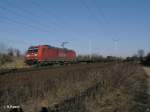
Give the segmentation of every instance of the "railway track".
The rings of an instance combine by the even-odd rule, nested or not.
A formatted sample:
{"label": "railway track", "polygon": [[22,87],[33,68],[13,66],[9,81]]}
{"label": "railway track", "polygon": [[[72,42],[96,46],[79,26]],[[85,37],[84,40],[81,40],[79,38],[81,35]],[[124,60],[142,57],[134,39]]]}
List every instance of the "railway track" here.
{"label": "railway track", "polygon": [[40,66],[42,67],[32,67],[26,68],[22,68],[16,69],[18,68],[8,69],[1,69],[0,71],[0,75],[12,74],[11,73],[13,74],[14,73],[19,73],[28,72],[37,71],[49,69],[61,67],[59,66],[42,66],[44,67]]}
{"label": "railway track", "polygon": [[[54,65],[40,66],[32,66],[28,68],[22,68],[16,69],[18,68],[8,69],[0,69],[0,75],[12,74],[19,73],[29,72],[38,71],[50,69],[60,68],[70,66],[74,66],[83,65],[92,64],[99,63],[101,62],[89,63],[83,62],[85,63],[80,63],[65,65],[56,65],[58,64]],[[104,63],[106,62],[102,62],[100,63]]]}
{"label": "railway track", "polygon": [[37,71],[44,70],[52,68],[57,68],[61,66],[56,65],[58,66],[54,65],[56,66],[33,66],[26,68],[20,68],[16,69],[18,68],[6,69],[0,69],[0,75],[3,75],[13,73],[21,73],[26,72]]}

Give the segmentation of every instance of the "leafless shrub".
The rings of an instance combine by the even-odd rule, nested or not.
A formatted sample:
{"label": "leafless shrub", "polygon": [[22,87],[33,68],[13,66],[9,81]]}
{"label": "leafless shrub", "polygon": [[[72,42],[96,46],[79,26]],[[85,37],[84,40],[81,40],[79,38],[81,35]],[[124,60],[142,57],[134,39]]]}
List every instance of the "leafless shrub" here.
{"label": "leafless shrub", "polygon": [[[14,74],[10,75],[0,76],[0,101],[1,106],[6,105],[9,103],[16,105],[23,105],[24,112],[37,111],[41,106],[48,107],[55,103],[64,102],[68,102],[64,99],[70,99],[71,97],[73,101],[77,102],[75,106],[71,105],[75,108],[79,106],[90,112],[96,111],[101,112],[114,112],[112,111],[128,112],[133,111],[140,112],[146,109],[147,105],[146,104],[146,94],[147,88],[146,81],[147,77],[139,65],[131,63],[116,63],[107,63],[83,65],[76,65],[68,67],[57,68],[49,70],[37,71],[19,74]],[[60,104],[66,106],[64,107],[70,108],[70,104],[62,103]],[[97,91],[96,87],[97,83],[100,83],[101,85]],[[81,96],[86,96],[88,97],[81,98]]]}
{"label": "leafless shrub", "polygon": [[8,62],[12,62],[12,57],[6,54],[0,54],[0,66],[3,65]]}

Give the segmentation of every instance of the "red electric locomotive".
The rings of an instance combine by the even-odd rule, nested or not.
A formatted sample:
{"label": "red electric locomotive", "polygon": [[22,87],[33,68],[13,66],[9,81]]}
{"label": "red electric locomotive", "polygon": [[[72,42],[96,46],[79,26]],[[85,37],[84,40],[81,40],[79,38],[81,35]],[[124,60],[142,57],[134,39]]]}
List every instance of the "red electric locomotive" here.
{"label": "red electric locomotive", "polygon": [[64,48],[60,48],[54,47],[47,45],[40,45],[38,46],[33,46],[29,47],[29,48],[25,56],[25,61],[26,63],[32,65],[30,64],[45,63],[53,64],[56,63],[70,63],[74,62],[76,58],[76,54],[75,51]]}

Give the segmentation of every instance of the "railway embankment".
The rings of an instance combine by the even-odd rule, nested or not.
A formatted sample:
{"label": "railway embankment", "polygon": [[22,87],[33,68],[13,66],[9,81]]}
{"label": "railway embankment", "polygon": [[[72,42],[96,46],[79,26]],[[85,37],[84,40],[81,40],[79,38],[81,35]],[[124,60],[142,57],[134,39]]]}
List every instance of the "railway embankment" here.
{"label": "railway embankment", "polygon": [[[116,78],[116,76],[113,77],[117,79],[109,79],[110,75],[107,79],[104,78],[98,83],[82,92],[77,96],[72,97],[52,106],[47,108],[43,107],[42,109],[47,109],[47,112],[95,112],[149,112],[149,95],[147,95],[147,86],[145,82],[144,81],[148,82],[147,81],[146,74],[144,74],[144,71],[140,68],[142,67],[136,66],[134,69],[133,65],[128,66],[126,65],[124,69],[121,73],[125,73],[126,70],[126,74],[122,74],[122,75],[126,75],[121,78]],[[120,72],[118,71],[114,74],[118,76]],[[130,68],[127,67],[132,67]],[[142,76],[139,75],[144,75]]]}
{"label": "railway embankment", "polygon": [[148,89],[147,93],[149,97],[148,96],[149,104],[149,112],[150,110],[150,67],[143,67],[143,68],[145,71],[147,75],[147,81]]}
{"label": "railway embankment", "polygon": [[147,76],[142,68],[138,64],[130,63],[94,63],[92,64],[86,64],[66,66],[51,69],[47,69],[36,71],[26,72],[22,72],[3,75],[0,76],[0,89],[1,111],[6,112],[10,111],[1,107],[9,104],[12,105],[19,105],[23,110],[23,112],[39,112],[39,110],[46,112],[64,112],[68,111],[73,112],[86,112],[84,111],[93,112],[144,112],[148,109],[147,80]]}

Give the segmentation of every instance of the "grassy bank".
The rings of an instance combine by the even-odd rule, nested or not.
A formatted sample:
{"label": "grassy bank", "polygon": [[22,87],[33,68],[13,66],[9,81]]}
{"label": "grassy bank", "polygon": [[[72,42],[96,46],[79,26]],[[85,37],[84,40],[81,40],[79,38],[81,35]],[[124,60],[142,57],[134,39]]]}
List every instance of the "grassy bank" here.
{"label": "grassy bank", "polygon": [[[27,67],[27,66],[24,62],[24,57],[9,57],[9,60],[11,61],[4,60],[3,58],[4,62],[3,65],[1,62],[0,65],[0,69],[8,69],[21,68]],[[2,59],[1,58],[1,60],[2,60]]]}
{"label": "grassy bank", "polygon": [[[37,112],[42,107],[50,107],[72,97],[77,96],[85,91],[89,88],[100,82],[102,85],[100,91],[96,91],[94,98],[89,96],[83,98],[82,103],[84,109],[90,112],[122,112],[140,112],[146,109],[147,103],[146,99],[147,83],[146,84],[147,78],[144,72],[139,65],[131,63],[118,63],[120,64],[112,63],[96,63],[98,64],[80,65],[72,65],[72,66],[56,68],[48,70],[36,71],[28,73],[17,74],[17,73],[10,75],[0,76],[0,101],[1,107],[8,104],[15,105],[19,105],[23,108],[24,112]],[[1,108],[3,112],[8,110]],[[73,107],[71,110],[73,111]]]}

